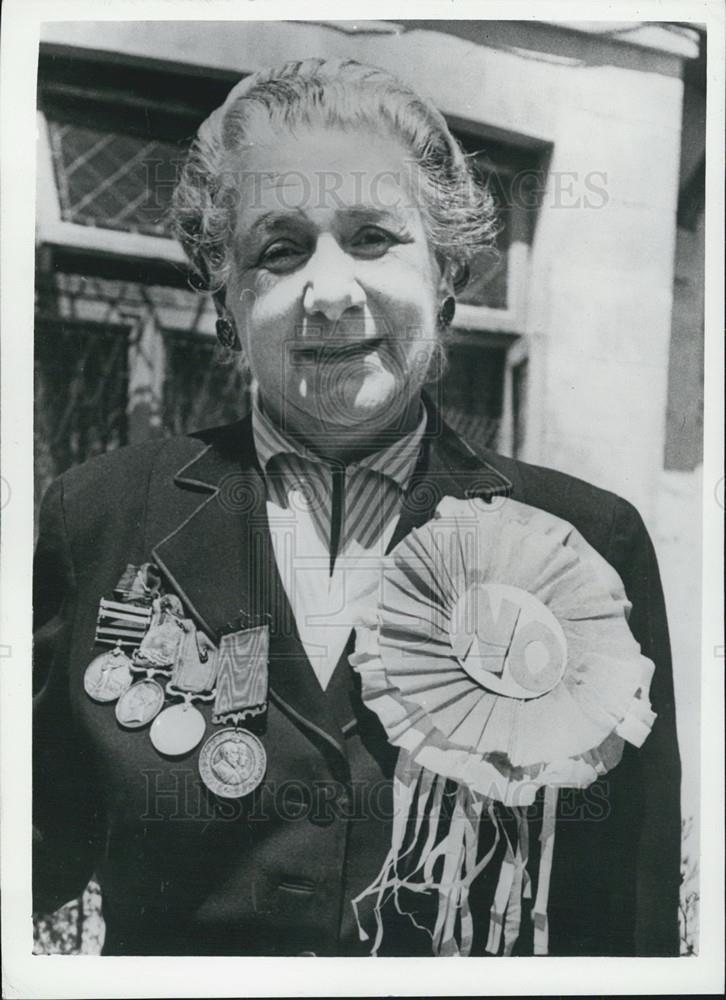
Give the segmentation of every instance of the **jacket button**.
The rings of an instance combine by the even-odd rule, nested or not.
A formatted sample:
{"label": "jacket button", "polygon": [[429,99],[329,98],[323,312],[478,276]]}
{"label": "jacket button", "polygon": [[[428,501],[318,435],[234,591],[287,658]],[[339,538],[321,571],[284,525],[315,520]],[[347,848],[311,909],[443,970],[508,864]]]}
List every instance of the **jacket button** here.
{"label": "jacket button", "polygon": [[298,957],[317,957],[316,953],[313,951],[305,950],[298,953]]}

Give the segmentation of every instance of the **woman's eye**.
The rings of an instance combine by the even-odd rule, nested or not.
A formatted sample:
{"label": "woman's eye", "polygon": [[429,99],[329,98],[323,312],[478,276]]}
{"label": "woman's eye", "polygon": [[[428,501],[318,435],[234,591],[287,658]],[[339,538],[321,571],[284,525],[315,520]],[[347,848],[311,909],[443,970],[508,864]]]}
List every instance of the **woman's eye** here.
{"label": "woman's eye", "polygon": [[300,264],[305,256],[305,250],[297,244],[287,240],[277,240],[266,248],[261,255],[258,262],[258,266],[277,273],[292,270]]}
{"label": "woman's eye", "polygon": [[351,241],[351,247],[356,256],[363,256],[371,258],[381,256],[392,246],[400,242],[394,235],[377,227],[367,226],[357,232]]}

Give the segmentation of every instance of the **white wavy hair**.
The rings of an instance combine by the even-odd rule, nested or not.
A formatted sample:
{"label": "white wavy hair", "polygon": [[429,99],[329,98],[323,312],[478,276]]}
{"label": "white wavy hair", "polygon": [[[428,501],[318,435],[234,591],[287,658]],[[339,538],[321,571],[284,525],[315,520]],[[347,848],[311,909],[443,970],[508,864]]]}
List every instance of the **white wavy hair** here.
{"label": "white wavy hair", "polygon": [[243,79],[234,87],[223,104],[206,119],[193,142],[172,199],[170,222],[191,263],[195,286],[215,292],[224,291],[232,265],[231,242],[239,201],[239,179],[246,149],[254,142],[254,130],[261,114],[273,130],[320,126],[354,131],[366,128],[377,134],[388,134],[404,144],[419,182],[414,187],[431,248],[450,268],[456,288],[466,283],[469,261],[481,249],[492,246],[496,229],[493,198],[476,179],[466,156],[449,130],[442,113],[386,71],[350,60],[313,59],[290,62],[277,69],[263,70]]}

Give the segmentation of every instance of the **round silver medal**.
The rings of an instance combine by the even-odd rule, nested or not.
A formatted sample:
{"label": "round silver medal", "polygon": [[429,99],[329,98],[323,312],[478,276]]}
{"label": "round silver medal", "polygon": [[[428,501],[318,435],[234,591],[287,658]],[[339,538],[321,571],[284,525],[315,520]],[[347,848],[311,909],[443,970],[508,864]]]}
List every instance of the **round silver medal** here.
{"label": "round silver medal", "polygon": [[172,756],[181,756],[193,750],[199,743],[204,735],[206,724],[202,713],[188,701],[164,709],[155,719],[150,730],[150,739],[156,750],[163,755]]}
{"label": "round silver medal", "polygon": [[260,740],[250,732],[243,729],[228,728],[215,733],[207,739],[200,753],[199,764],[200,775],[205,784],[214,794],[226,798],[240,798],[247,795],[259,786],[263,780],[267,764],[266,752]]}
{"label": "round silver medal", "polygon": [[106,703],[115,701],[130,688],[134,678],[131,669],[131,662],[129,657],[118,647],[94,658],[85,670],[84,677],[84,688],[88,696],[96,701]]}
{"label": "round silver medal", "polygon": [[116,705],[115,712],[118,723],[127,728],[136,729],[147,725],[160,711],[163,705],[165,696],[162,688],[154,679],[146,678],[134,684],[121,696]]}

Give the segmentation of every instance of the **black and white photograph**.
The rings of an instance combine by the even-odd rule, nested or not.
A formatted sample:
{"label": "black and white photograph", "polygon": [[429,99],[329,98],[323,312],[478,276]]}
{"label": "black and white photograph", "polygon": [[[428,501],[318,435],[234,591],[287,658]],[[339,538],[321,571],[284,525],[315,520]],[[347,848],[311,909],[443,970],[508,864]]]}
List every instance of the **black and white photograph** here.
{"label": "black and white photograph", "polygon": [[[3,44],[3,596],[1,660],[4,722],[3,875],[7,996],[234,996],[545,992],[718,992],[723,954],[723,570],[723,4],[580,5],[421,4],[415,21],[404,4],[353,9],[175,2],[151,4],[8,3]],[[264,960],[252,980],[209,984],[230,959]],[[140,957],[160,974],[141,985],[130,975]],[[387,961],[468,957],[469,963]]]}

